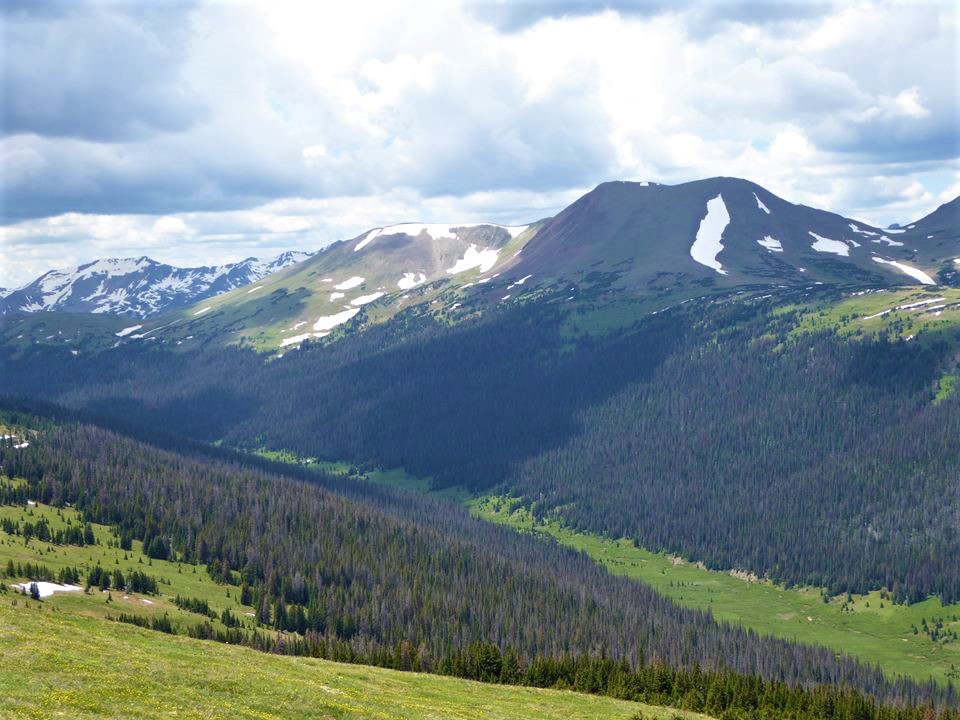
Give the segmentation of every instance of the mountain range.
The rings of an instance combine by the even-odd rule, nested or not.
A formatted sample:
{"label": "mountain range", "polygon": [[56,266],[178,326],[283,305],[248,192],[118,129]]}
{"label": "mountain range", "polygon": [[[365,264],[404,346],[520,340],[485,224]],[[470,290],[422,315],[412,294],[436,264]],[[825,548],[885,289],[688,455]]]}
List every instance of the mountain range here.
{"label": "mountain range", "polygon": [[192,268],[181,268],[158,262],[148,257],[99,259],[68,270],[51,270],[24,286],[11,290],[0,290],[0,315],[19,312],[58,311],[63,312],[107,314],[146,318],[158,315],[257,281],[279,270],[306,259],[313,253],[291,250],[269,260],[249,258],[236,263]]}
{"label": "mountain range", "polygon": [[[19,289],[0,291],[0,314],[45,310],[113,314],[147,320],[219,296],[210,310],[226,313],[252,330],[288,346],[308,337],[322,337],[375,302],[381,317],[423,300],[434,301],[438,292],[456,290],[455,309],[471,302],[515,302],[535,289],[570,284],[573,297],[589,287],[627,293],[663,304],[741,286],[792,287],[817,283],[885,287],[906,284],[952,284],[957,282],[960,197],[906,227],[878,228],[849,218],[786,201],[753,182],[734,178],[714,178],[672,186],[646,182],[610,182],[601,184],[555,216],[526,225],[406,223],[374,228],[317,252],[291,251],[267,261],[250,258],[238,263],[181,269],[146,258],[98,260],[70,270],[52,270]],[[278,327],[275,316],[264,325],[262,297],[270,296],[271,314],[283,316]],[[239,290],[293,266],[255,289]]]}
{"label": "mountain range", "polygon": [[425,312],[452,322],[492,308],[537,300],[583,304],[625,299],[650,313],[699,297],[742,289],[770,293],[817,285],[862,289],[956,283],[960,236],[957,200],[907,227],[884,229],[828,212],[788,202],[752,182],[733,178],[715,178],[671,186],[640,182],[611,182],[602,184],[553,217],[510,228],[491,224],[399,224],[374,229],[337,243],[251,287],[238,289],[145,325],[145,331],[156,331],[158,341],[182,342],[189,337],[215,337],[228,344],[246,343],[265,352],[337,335],[361,325],[382,323],[402,312]]}
{"label": "mountain range", "polygon": [[[404,223],[377,227],[314,252],[287,252],[270,261],[250,259],[235,264],[196,268],[175,268],[146,258],[99,260],[69,271],[51,271],[0,299],[0,313],[15,316],[44,310],[124,317],[127,325],[103,322],[111,343],[146,339],[186,350],[197,341],[252,347],[262,352],[282,353],[309,340],[329,342],[357,328],[381,324],[400,314],[425,315],[455,323],[492,310],[530,302],[567,303],[585,313],[615,301],[629,304],[635,314],[652,314],[693,299],[735,292],[775,294],[824,285],[853,292],[912,285],[933,287],[960,284],[960,197],[905,227],[879,228],[847,217],[790,202],[747,180],[720,177],[671,186],[647,182],[609,182],[599,185],[553,217],[513,227],[486,223]],[[55,319],[15,333],[33,341],[49,339]],[[58,324],[52,337],[58,341],[65,331]]]}

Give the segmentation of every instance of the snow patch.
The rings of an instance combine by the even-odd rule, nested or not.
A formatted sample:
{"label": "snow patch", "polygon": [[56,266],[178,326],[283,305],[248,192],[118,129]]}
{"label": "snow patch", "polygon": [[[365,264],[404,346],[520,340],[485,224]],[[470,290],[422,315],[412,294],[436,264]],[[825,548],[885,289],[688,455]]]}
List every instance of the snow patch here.
{"label": "snow patch", "polygon": [[947,298],[939,297],[938,298],[934,298],[894,307],[869,316],[862,317],[863,320],[869,320],[884,316],[895,311],[912,309],[944,301]]}
{"label": "snow patch", "polygon": [[783,252],[783,248],[780,242],[767,234],[763,239],[757,240],[757,243],[771,252]]}
{"label": "snow patch", "polygon": [[354,252],[358,251],[362,249],[366,246],[375,238],[381,233],[381,228],[376,229],[372,230],[361,240],[356,244],[354,248]]}
{"label": "snow patch", "polygon": [[496,226],[507,231],[510,235],[511,239],[515,238],[530,227],[529,225],[515,226],[498,226],[500,225]]}
{"label": "snow patch", "polygon": [[345,311],[329,316],[320,317],[314,324],[312,328],[316,331],[328,331],[350,320],[359,312],[359,308],[345,310]]}
{"label": "snow patch", "polygon": [[351,301],[351,305],[360,306],[373,302],[385,295],[385,293],[381,291],[358,297],[352,300]]}
{"label": "snow patch", "polygon": [[345,293],[341,292],[334,292],[330,294],[329,299],[332,302],[344,297],[345,297]]}
{"label": "snow patch", "polygon": [[722,251],[724,247],[721,242],[722,235],[730,220],[729,214],[720,193],[714,198],[707,202],[707,214],[701,222],[694,242],[690,250],[690,254],[695,261],[716,271],[721,274],[728,274],[716,259],[717,255]]}
{"label": "snow patch", "polygon": [[771,211],[769,209],[759,198],[755,192],[753,194],[757,203],[758,207],[767,214],[770,214]]}
{"label": "snow patch", "polygon": [[847,225],[855,232],[867,236],[871,236],[876,237],[877,233],[870,231],[864,230],[860,228],[856,225],[851,223]]}
{"label": "snow patch", "polygon": [[335,290],[347,290],[355,288],[364,282],[364,277],[353,276],[348,279],[334,286]]}
{"label": "snow patch", "polygon": [[455,228],[461,228],[474,227],[474,225],[456,225],[432,224],[408,223],[402,223],[383,228],[381,234],[385,235],[398,234],[404,234],[415,237],[424,232],[434,239],[449,238],[456,237]]}
{"label": "snow patch", "polygon": [[193,313],[193,316],[198,316],[203,314],[207,312],[212,309],[212,306],[207,306]]}
{"label": "snow patch", "polygon": [[816,241],[810,246],[817,252],[837,254],[845,257],[849,257],[849,246],[844,242],[823,237],[809,230],[808,234],[812,236]]}
{"label": "snow patch", "polygon": [[406,272],[403,276],[397,283],[397,285],[400,289],[405,290],[411,289],[425,282],[427,276],[423,273]]}
{"label": "snow patch", "polygon": [[56,593],[63,592],[75,592],[83,590],[80,586],[74,585],[63,585],[55,583],[43,581],[38,581],[12,585],[12,587],[30,594],[30,586],[34,584],[37,586],[41,598],[49,597]]}
{"label": "snow patch", "polygon": [[379,231],[379,235],[404,234],[415,237],[425,231],[432,239],[455,238],[457,230],[486,226],[497,227],[506,231],[513,239],[527,229],[530,225],[506,226],[490,223],[464,223],[452,225],[443,224],[402,223],[386,227]]}
{"label": "snow patch", "polygon": [[262,286],[257,285],[247,291],[247,294],[250,294],[263,288],[262,287]]}
{"label": "snow patch", "polygon": [[135,331],[140,329],[143,327],[142,324],[138,324],[123,329],[116,333],[115,332],[115,336],[120,337],[124,337]]}
{"label": "snow patch", "polygon": [[903,246],[905,243],[897,241],[891,239],[884,235],[879,237],[880,238],[871,241],[878,244],[884,242],[889,246]]}
{"label": "snow patch", "polygon": [[298,345],[304,340],[308,339],[311,335],[311,333],[306,333],[299,335],[290,337],[282,339],[280,345],[281,348],[296,344]]}
{"label": "snow patch", "polygon": [[464,256],[457,261],[454,266],[448,269],[446,273],[453,274],[457,274],[475,268],[479,268],[481,273],[486,272],[492,268],[496,262],[498,250],[487,248],[483,250],[478,250],[476,244],[471,244],[465,252]]}
{"label": "snow patch", "polygon": [[902,272],[926,285],[936,285],[936,282],[927,274],[920,270],[899,262],[887,260],[877,257],[872,257],[873,261],[883,264],[893,266]]}
{"label": "snow patch", "polygon": [[514,287],[522,285],[528,280],[532,277],[532,274],[528,274],[511,284],[507,287],[508,290]]}

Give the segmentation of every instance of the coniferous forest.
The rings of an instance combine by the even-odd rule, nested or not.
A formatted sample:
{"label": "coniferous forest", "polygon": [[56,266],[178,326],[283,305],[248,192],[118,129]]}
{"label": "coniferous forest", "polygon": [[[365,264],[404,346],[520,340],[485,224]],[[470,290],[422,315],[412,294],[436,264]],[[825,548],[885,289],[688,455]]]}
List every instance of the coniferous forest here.
{"label": "coniferous forest", "polygon": [[[111,525],[120,544],[141,539],[148,556],[202,564],[215,581],[230,584],[257,609],[257,623],[285,633],[278,638],[239,630],[218,634],[198,623],[193,637],[248,644],[259,649],[433,672],[487,681],[574,689],[746,718],[762,710],[768,717],[811,717],[920,718],[926,702],[943,707],[954,704],[953,689],[885,679],[879,671],[821,649],[762,638],[741,629],[717,624],[705,613],[682,609],[644,586],[609,575],[584,556],[472,519],[457,507],[434,500],[313,473],[308,480],[267,472],[268,463],[247,463],[241,456],[183,448],[176,453],[88,424],[48,420],[16,413],[11,417],[43,431],[28,448],[0,447],[0,466],[8,476],[26,479],[26,485],[0,486],[0,503],[23,502],[28,495],[48,504],[77,507],[86,521]],[[177,605],[203,614],[205,609],[180,598]],[[152,629],[172,632],[162,621]],[[135,616],[116,619],[142,624]]]}
{"label": "coniferous forest", "polygon": [[953,513],[958,497],[960,396],[931,403],[941,365],[950,357],[952,342],[907,343],[882,337],[849,340],[828,332],[798,335],[791,312],[773,312],[772,301],[725,303],[702,301],[653,316],[605,336],[586,335],[549,304],[524,306],[450,328],[412,311],[381,327],[265,362],[252,352],[234,349],[179,354],[150,349],[123,350],[90,358],[69,358],[69,374],[53,370],[62,359],[39,352],[9,358],[7,392],[40,397],[130,424],[247,449],[281,449],[324,459],[371,463],[432,477],[435,485],[499,490],[518,496],[539,516],[559,511],[564,521],[579,529],[630,537],[645,548],[667,550],[718,569],[742,569],[786,583],[822,586],[835,593],[885,589],[899,603],[939,595],[946,603],[960,599],[960,538]]}

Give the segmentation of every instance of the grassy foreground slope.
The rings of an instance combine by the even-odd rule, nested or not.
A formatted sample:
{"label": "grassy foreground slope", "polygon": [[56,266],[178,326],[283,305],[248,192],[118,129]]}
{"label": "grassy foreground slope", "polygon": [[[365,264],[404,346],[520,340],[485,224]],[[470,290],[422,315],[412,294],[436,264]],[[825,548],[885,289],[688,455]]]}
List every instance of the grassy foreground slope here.
{"label": "grassy foreground slope", "polygon": [[469,719],[628,719],[640,713],[646,718],[701,718],[705,716],[576,693],[484,684],[437,676],[386,670],[306,658],[267,655],[250,649],[168,635],[108,621],[51,610],[44,605],[8,595],[0,599],[0,715],[6,718],[104,718],[298,718]]}

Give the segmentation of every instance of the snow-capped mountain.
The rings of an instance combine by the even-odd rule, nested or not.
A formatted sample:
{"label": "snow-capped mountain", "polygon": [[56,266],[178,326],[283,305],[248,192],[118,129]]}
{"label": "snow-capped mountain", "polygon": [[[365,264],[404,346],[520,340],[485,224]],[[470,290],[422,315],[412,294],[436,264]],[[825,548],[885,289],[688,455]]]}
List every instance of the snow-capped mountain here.
{"label": "snow-capped mountain", "polygon": [[306,257],[284,255],[270,263],[249,260],[234,266],[176,270],[145,259],[100,261],[67,273],[51,273],[0,300],[15,309],[35,310],[52,308],[127,315],[145,319],[113,330],[110,342],[149,342],[188,349],[202,338],[284,353],[306,341],[330,341],[368,325],[385,322],[402,313],[408,318],[430,315],[445,323],[477,317],[490,310],[531,302],[551,303],[585,311],[625,301],[637,312],[655,312],[694,299],[737,292],[780,293],[822,286],[849,292],[906,286],[933,287],[960,284],[960,200],[951,201],[926,217],[901,227],[878,228],[851,218],[790,202],[745,179],[718,177],[671,186],[645,182],[608,182],[600,185],[554,216],[525,225],[503,226],[491,223],[402,223],[377,227],[333,244],[283,272],[265,278],[264,274]]}
{"label": "snow-capped mountain", "polygon": [[149,318],[255,282],[277,271],[307,259],[313,253],[289,251],[269,260],[249,258],[237,263],[193,268],[180,268],[157,262],[148,257],[99,259],[72,269],[50,271],[23,287],[0,294],[0,313],[51,311],[109,314]]}
{"label": "snow-capped mountain", "polygon": [[933,215],[902,228],[883,229],[826,211],[792,203],[756,184],[743,179],[718,177],[671,186],[653,183],[611,182],[602,184],[548,221],[523,249],[514,271],[523,275],[576,278],[588,270],[611,287],[650,296],[683,286],[724,291],[740,286],[803,286],[813,284],[882,286],[912,284],[937,285],[937,272],[959,254],[956,217],[944,209],[938,222]]}

